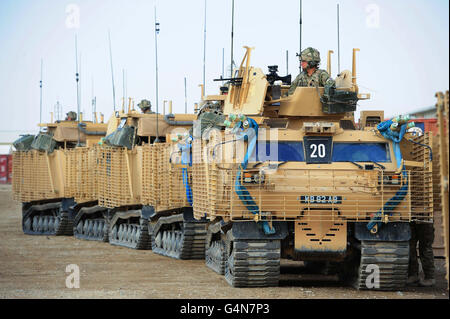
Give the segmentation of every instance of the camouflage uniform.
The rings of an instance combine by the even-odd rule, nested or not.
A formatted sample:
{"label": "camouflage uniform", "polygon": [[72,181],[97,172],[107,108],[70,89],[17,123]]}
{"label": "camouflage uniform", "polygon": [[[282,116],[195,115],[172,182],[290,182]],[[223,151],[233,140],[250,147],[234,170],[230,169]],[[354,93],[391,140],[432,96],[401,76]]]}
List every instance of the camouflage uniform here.
{"label": "camouflage uniform", "polygon": [[320,87],[324,87],[327,82],[330,78],[329,74],[324,70],[318,69],[311,75],[310,77],[306,71],[301,72],[292,83],[289,89],[288,94],[289,95],[293,94],[296,88],[299,87],[314,87],[318,86]]}
{"label": "camouflage uniform", "polygon": [[292,83],[288,91],[288,95],[292,95],[297,87],[316,87],[318,86],[323,87],[327,85],[331,86],[334,85],[334,80],[330,78],[329,74],[324,70],[318,69],[320,62],[320,52],[313,48],[309,47],[302,51],[300,57],[300,61],[304,61],[308,62],[308,69],[313,68],[317,68],[310,76],[307,72],[307,70],[303,70],[296,78]]}
{"label": "camouflage uniform", "polygon": [[434,228],[433,224],[427,223],[411,223],[410,255],[409,268],[409,276],[418,276],[419,271],[419,267],[417,255],[417,241],[419,244],[419,255],[423,270],[425,279],[434,279],[434,256],[433,251],[432,244],[434,240]]}

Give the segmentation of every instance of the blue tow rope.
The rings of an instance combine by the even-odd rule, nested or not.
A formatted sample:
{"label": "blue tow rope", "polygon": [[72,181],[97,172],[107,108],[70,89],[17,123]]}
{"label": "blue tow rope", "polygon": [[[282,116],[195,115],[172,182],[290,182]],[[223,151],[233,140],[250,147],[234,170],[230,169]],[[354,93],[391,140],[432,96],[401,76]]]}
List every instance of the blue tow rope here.
{"label": "blue tow rope", "polygon": [[383,218],[382,220],[383,215],[387,213],[391,216],[396,207],[401,203],[407,194],[408,186],[408,176],[406,171],[402,169],[402,179],[403,181],[402,186],[398,192],[390,199],[386,202],[382,209],[379,210],[367,225],[367,228],[370,232],[377,224],[378,230],[382,224]]}
{"label": "blue tow rope", "polygon": [[[367,225],[367,228],[370,232],[376,225],[378,228],[382,225],[383,215],[387,213],[391,216],[396,207],[401,203],[406,196],[409,182],[408,179],[408,175],[405,169],[402,166],[402,187],[397,191],[395,195],[384,204],[383,208],[379,210]],[[401,168],[402,158],[401,150],[399,144],[403,137],[406,131],[407,127],[406,123],[400,126],[400,132],[390,130],[390,128],[393,121],[389,120],[378,124],[377,129],[384,137],[393,141],[393,147],[395,158],[396,158],[397,168]]]}
{"label": "blue tow rope", "polygon": [[[236,134],[237,139],[243,139],[244,141],[248,141],[248,145],[246,153],[243,161],[240,165],[239,170],[236,175],[235,188],[236,193],[241,201],[252,214],[258,214],[259,208],[248,191],[246,187],[241,184],[241,177],[242,171],[247,168],[249,158],[255,151],[258,133],[258,124],[252,118],[247,118],[249,125],[249,129],[238,131]],[[265,234],[269,235],[275,233],[275,228],[271,227],[267,221],[263,221],[263,229]],[[237,124],[240,127],[242,127],[242,121]]]}

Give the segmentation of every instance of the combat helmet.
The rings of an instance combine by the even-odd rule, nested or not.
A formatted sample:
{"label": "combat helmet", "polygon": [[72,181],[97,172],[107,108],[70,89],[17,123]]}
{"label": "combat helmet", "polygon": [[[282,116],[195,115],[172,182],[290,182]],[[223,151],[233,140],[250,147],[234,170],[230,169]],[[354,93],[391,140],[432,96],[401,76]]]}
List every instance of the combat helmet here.
{"label": "combat helmet", "polygon": [[71,121],[76,121],[77,119],[77,113],[73,111],[71,111],[67,113],[66,116],[66,120]]}
{"label": "combat helmet", "polygon": [[302,51],[299,57],[301,61],[305,61],[308,62],[309,67],[315,67],[319,65],[320,63],[320,54],[318,50],[311,47],[308,47]]}
{"label": "combat helmet", "polygon": [[144,114],[145,113],[150,113],[151,111],[151,102],[147,100],[143,99],[145,100],[141,100],[141,101],[138,105],[138,106]]}

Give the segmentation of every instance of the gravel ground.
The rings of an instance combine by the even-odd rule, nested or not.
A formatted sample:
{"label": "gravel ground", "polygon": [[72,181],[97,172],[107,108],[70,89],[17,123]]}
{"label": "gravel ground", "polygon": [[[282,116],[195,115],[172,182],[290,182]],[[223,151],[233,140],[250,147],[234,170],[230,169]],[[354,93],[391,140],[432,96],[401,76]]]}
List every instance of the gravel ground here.
{"label": "gravel ground", "polygon": [[[233,288],[228,285],[223,276],[219,276],[204,265],[204,261],[181,261],[157,255],[149,251],[139,251],[113,246],[106,243],[83,241],[70,237],[29,236],[22,233],[21,226],[21,204],[12,200],[11,185],[0,185],[0,298],[114,298],[189,299],[193,298],[244,299],[346,299],[350,298],[369,299],[449,299],[448,294],[443,260],[436,260],[437,274],[437,286],[432,288],[409,287],[403,291],[386,292],[360,291],[345,287],[332,276],[321,276],[306,274],[302,263],[282,261],[280,286],[271,288]],[[71,264],[78,265],[80,272],[80,288],[66,289],[66,267]]]}

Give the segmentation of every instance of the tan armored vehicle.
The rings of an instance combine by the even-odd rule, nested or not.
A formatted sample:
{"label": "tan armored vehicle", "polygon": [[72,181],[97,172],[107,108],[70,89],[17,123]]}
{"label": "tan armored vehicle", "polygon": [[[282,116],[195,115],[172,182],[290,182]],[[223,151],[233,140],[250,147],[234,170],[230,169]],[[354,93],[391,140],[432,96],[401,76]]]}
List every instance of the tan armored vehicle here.
{"label": "tan armored vehicle", "polygon": [[71,155],[75,149],[83,149],[96,143],[106,132],[106,124],[72,120],[67,120],[41,125],[43,129],[37,136],[27,135],[14,142],[16,150],[13,154],[13,198],[22,202],[23,230],[25,234],[40,235],[72,235],[72,229],[73,215],[70,208],[75,205],[76,190],[71,184],[70,180],[74,174],[74,166]]}
{"label": "tan armored vehicle", "polygon": [[162,170],[158,175],[163,176],[164,172],[181,172],[182,176],[182,180],[178,179],[177,180],[171,179],[168,186],[174,188],[182,186],[181,193],[185,193],[184,198],[188,199],[187,206],[186,203],[177,207],[170,198],[168,202],[173,203],[171,210],[161,210],[155,213],[151,218],[150,232],[152,236],[152,248],[153,252],[166,256],[179,259],[204,259],[205,255],[206,225],[206,218],[194,219],[192,209],[192,177],[191,173],[192,157],[191,148],[193,139],[201,138],[201,132],[222,125],[225,119],[223,113],[223,106],[226,99],[227,87],[221,86],[221,94],[205,96],[202,87],[202,100],[199,108],[196,112],[194,126],[187,132],[181,136],[172,140],[172,146],[167,145],[172,151],[164,168],[160,162]]}
{"label": "tan armored vehicle", "polygon": [[[96,151],[97,175],[97,193],[98,201],[94,206],[81,208],[75,218],[74,231],[78,238],[94,240],[108,241],[112,244],[135,249],[151,249],[152,222],[163,231],[163,219],[159,221],[160,216],[189,215],[190,210],[190,219],[195,224],[183,181],[187,176],[183,176],[183,167],[170,160],[173,155],[178,153],[176,145],[169,140],[186,135],[195,116],[187,114],[172,114],[170,106],[168,115],[147,112],[143,114],[129,108],[127,112],[118,112],[109,120],[108,132],[106,137]],[[189,235],[182,239],[187,242]],[[159,142],[154,143],[157,137]],[[156,242],[160,241],[158,236]]]}
{"label": "tan armored vehicle", "polygon": [[[356,111],[356,101],[369,97],[358,93],[354,68],[352,86],[337,89],[326,96],[324,87],[297,87],[293,95],[284,98],[289,86],[282,83],[269,82],[263,71],[250,65],[250,51],[247,47],[247,52],[235,76],[224,104],[224,113],[228,118],[225,129],[213,129],[193,141],[193,172],[194,216],[198,219],[206,217],[209,221],[206,248],[206,265],[218,273],[225,275],[227,281],[234,287],[278,286],[281,258],[329,265],[342,277],[360,289],[399,289],[404,286],[408,272],[410,225],[411,220],[433,221],[430,150],[427,136],[415,139],[407,134],[398,143],[381,135],[390,132],[398,138],[399,133],[393,133],[384,126],[361,130],[347,129],[349,113]],[[379,279],[373,286],[370,281],[376,270]]]}

